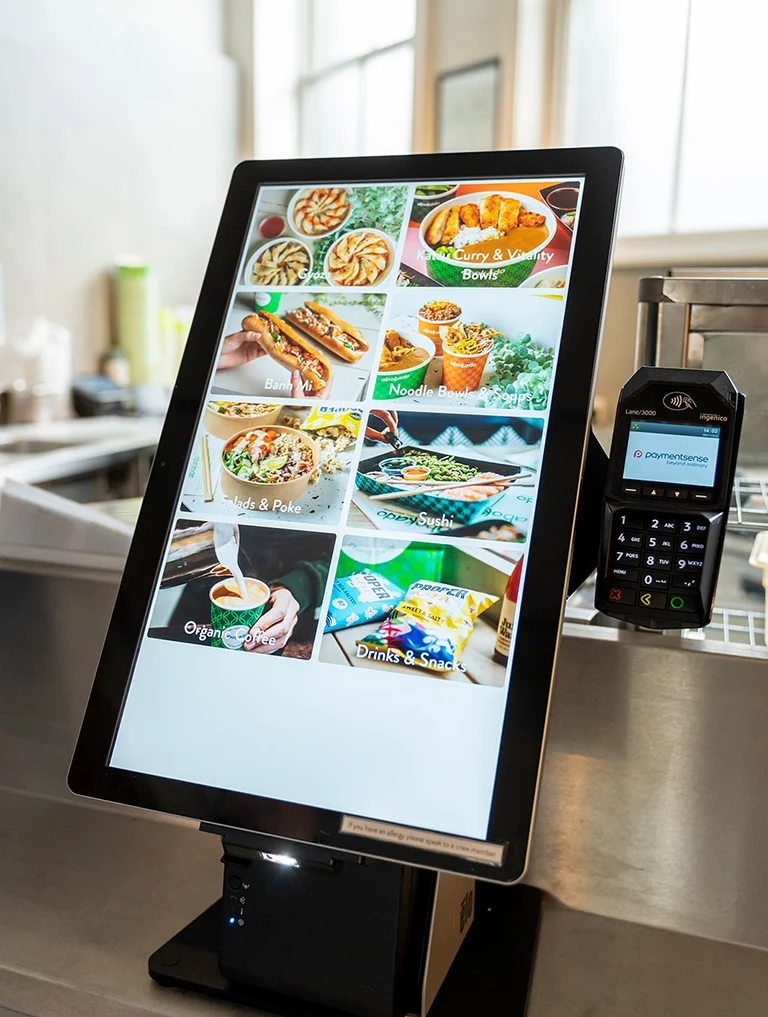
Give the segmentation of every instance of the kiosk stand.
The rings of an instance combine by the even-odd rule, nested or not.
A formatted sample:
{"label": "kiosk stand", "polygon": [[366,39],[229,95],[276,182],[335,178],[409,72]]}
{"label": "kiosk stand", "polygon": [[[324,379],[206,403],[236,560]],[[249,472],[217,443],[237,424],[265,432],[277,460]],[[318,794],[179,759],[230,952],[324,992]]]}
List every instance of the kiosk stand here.
{"label": "kiosk stand", "polygon": [[[292,845],[234,831],[222,831],[224,886],[223,896],[151,956],[148,972],[159,984],[198,992],[287,1017],[321,1017],[341,1012],[359,1017],[397,1017],[404,1014],[437,1017],[464,1017],[475,1010],[480,991],[484,1017],[524,1017],[535,951],[542,895],[535,887],[498,885],[304,845]],[[276,856],[268,849],[293,852],[290,856]]]}
{"label": "kiosk stand", "polygon": [[[223,896],[151,956],[149,974],[161,985],[187,989],[291,1017],[314,1017],[339,1011],[359,1017],[400,1017],[404,1014],[437,1017],[465,1017],[477,1007],[477,991],[482,990],[484,1017],[524,1017],[541,909],[541,890],[524,886],[507,887],[333,850],[201,824],[201,830],[222,836]],[[597,566],[608,457],[590,431],[580,494],[568,592],[573,593]]]}

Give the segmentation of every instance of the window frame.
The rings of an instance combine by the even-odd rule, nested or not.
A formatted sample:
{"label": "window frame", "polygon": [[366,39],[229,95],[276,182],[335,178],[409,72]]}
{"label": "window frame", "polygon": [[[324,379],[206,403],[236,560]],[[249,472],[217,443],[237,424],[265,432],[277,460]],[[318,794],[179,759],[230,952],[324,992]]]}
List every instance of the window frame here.
{"label": "window frame", "polygon": [[[714,265],[732,267],[768,267],[768,228],[705,231],[678,231],[671,229],[664,233],[617,235],[614,253],[614,265],[618,268],[637,268],[680,265],[696,268],[710,267]],[[540,40],[545,56],[544,66],[552,68],[560,61],[560,72],[549,82],[540,82],[550,90],[547,123],[542,129],[541,143],[558,147],[565,146],[564,116],[566,107],[567,76],[566,57],[571,24],[573,0],[543,0],[547,6],[547,29]],[[677,142],[675,179],[673,185],[672,215],[673,223],[681,184],[680,166],[687,73],[684,73],[680,104],[680,126]],[[689,57],[692,0],[688,0],[688,21],[685,52],[686,68]]]}
{"label": "window frame", "polygon": [[[310,87],[340,71],[356,67],[362,81],[365,64],[373,58],[408,47],[412,50],[414,66],[413,85],[411,105],[411,138],[413,133],[415,83],[416,75],[415,68],[417,56],[417,38],[419,25],[418,12],[418,0],[414,0],[414,29],[410,36],[400,41],[381,46],[354,57],[349,57],[331,64],[319,70],[302,71],[297,78],[295,86],[295,96],[297,116],[297,131],[296,146],[299,158],[317,158],[315,154],[309,155],[304,151],[304,134],[307,94]],[[301,46],[302,56],[302,68],[312,67],[311,49],[314,32],[315,5],[313,0],[302,0],[305,11],[303,22],[306,27],[302,34]],[[363,111],[365,102],[360,102],[355,132],[358,145],[362,146],[364,136]],[[361,157],[368,154],[358,149],[352,157]],[[411,154],[413,147],[411,143],[408,152],[399,154]]]}

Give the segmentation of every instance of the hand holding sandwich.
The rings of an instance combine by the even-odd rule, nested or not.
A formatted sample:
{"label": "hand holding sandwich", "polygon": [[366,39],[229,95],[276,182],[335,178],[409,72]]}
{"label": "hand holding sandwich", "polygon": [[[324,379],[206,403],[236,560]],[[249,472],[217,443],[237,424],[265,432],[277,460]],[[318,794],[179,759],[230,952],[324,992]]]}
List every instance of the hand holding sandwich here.
{"label": "hand holding sandwich", "polygon": [[[227,369],[245,365],[261,357],[272,355],[272,341],[266,324],[255,315],[247,317],[249,328],[225,337],[219,359],[218,369]],[[293,398],[307,397],[324,399],[330,395],[332,379],[329,366],[327,381],[320,387],[310,391],[298,368],[291,369],[291,394]],[[283,362],[285,367],[289,365]]]}
{"label": "hand holding sandwich", "polygon": [[219,359],[218,369],[227,369],[242,366],[265,355],[266,351],[259,342],[262,336],[260,325],[258,332],[256,329],[234,333],[225,337]]}

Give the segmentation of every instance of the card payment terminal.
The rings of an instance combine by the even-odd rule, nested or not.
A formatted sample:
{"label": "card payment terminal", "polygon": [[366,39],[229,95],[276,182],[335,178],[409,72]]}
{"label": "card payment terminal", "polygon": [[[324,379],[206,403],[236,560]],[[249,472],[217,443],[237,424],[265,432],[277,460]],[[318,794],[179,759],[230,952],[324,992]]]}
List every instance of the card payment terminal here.
{"label": "card payment terminal", "polygon": [[595,606],[610,617],[654,629],[697,628],[710,622],[732,488],[745,399],[725,372],[642,367],[621,390],[615,422],[606,491]]}

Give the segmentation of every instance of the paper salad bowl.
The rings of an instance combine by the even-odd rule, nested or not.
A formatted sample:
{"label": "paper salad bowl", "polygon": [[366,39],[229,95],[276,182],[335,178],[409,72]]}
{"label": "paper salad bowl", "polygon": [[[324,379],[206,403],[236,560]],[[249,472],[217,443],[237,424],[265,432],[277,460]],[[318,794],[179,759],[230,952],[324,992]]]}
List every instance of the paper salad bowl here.
{"label": "paper salad bowl", "polygon": [[305,475],[293,480],[271,483],[248,480],[237,476],[227,468],[224,462],[224,454],[235,444],[240,437],[254,430],[254,426],[240,430],[229,439],[222,450],[221,457],[221,490],[230,500],[256,510],[271,510],[277,498],[283,505],[297,501],[304,493],[313,475],[319,467],[320,457],[319,450],[313,439],[306,433],[296,428],[278,425],[269,425],[270,429],[280,433],[288,433],[296,435],[311,449],[313,468]]}

